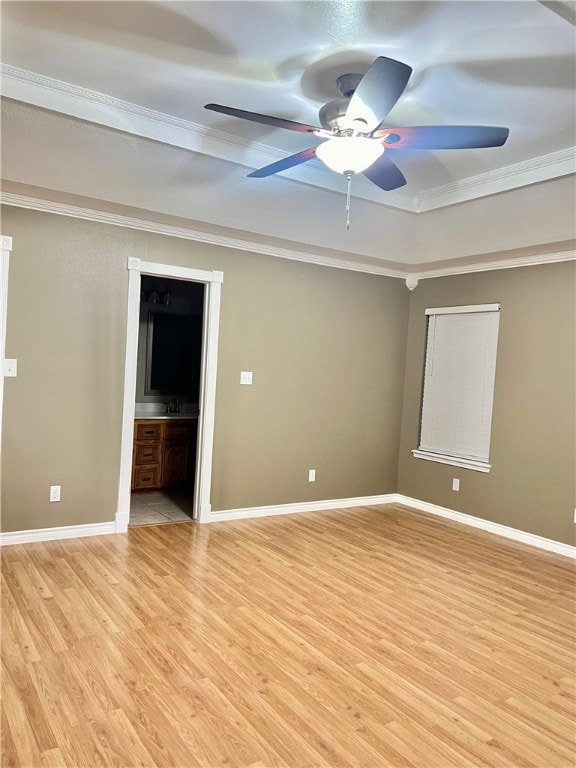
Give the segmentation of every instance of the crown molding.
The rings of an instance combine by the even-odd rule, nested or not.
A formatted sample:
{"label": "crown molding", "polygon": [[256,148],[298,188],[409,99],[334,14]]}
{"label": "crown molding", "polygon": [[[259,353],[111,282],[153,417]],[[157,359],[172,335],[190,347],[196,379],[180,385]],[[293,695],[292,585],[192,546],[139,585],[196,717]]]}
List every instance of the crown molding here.
{"label": "crown molding", "polygon": [[[370,265],[352,260],[334,258],[299,250],[278,247],[251,240],[245,240],[224,235],[219,235],[195,229],[163,224],[149,220],[27,196],[3,192],[0,195],[0,204],[123,227],[245,251],[323,266],[401,279],[405,280],[406,286],[410,291],[414,290],[422,279],[539,265],[576,260],[576,252],[571,250],[502,259],[463,265],[456,263],[450,267],[422,269],[418,271],[403,269],[400,264],[398,270]],[[12,238],[3,236],[2,241],[12,245]]]}
{"label": "crown molding", "polygon": [[[89,89],[0,62],[0,85],[2,94],[6,97],[110,128],[256,169],[285,157],[285,152],[258,142],[247,141],[184,119],[163,113]],[[413,197],[409,196],[405,188],[382,195],[381,190],[363,179],[358,179],[354,187],[354,197],[414,213],[420,213],[573,173],[576,169],[576,147],[571,147],[561,151],[547,154],[459,181],[426,190]],[[319,163],[285,170],[282,174],[298,182],[343,193],[342,177],[322,167]]]}
{"label": "crown molding", "polygon": [[576,251],[572,250],[562,251],[509,258],[463,265],[454,264],[453,266],[436,269],[432,267],[410,275],[407,280],[418,282],[418,280],[456,275],[515,268],[542,265],[560,262],[576,260]]}
{"label": "crown molding", "polygon": [[403,279],[407,276],[406,270],[398,270],[370,265],[352,260],[342,259],[262,243],[252,240],[245,240],[224,235],[219,235],[195,229],[162,224],[158,222],[57,202],[10,193],[2,192],[0,196],[0,203],[10,206],[29,209],[52,214],[61,215],[184,239],[192,240],[218,246],[329,267]]}
{"label": "crown molding", "polygon": [[463,202],[483,196],[496,193],[576,173],[576,147],[569,148],[537,157],[526,161],[513,164],[485,173],[476,175],[466,179],[426,190],[417,196],[415,206],[418,213]]}

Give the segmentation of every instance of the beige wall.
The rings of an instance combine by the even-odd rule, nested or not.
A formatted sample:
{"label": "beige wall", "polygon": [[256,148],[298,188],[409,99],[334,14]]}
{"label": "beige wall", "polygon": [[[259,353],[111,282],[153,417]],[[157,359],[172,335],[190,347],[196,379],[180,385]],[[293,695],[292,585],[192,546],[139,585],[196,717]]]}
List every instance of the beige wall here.
{"label": "beige wall", "polygon": [[[573,262],[423,280],[411,295],[402,432],[399,465],[398,490],[402,494],[567,543],[574,544],[575,463],[575,267]],[[425,339],[425,307],[500,302],[501,311],[490,458],[493,469],[487,474],[413,458],[410,449],[417,448]],[[460,492],[451,491],[454,476],[461,479]]]}
{"label": "beige wall", "polygon": [[[127,257],[224,272],[218,369],[212,503],[214,510],[397,492],[560,541],[574,543],[574,429],[575,279],[573,262],[425,280],[410,294],[401,281],[289,261],[59,216],[6,207],[1,232],[14,238],[9,281],[7,356],[18,358],[18,378],[5,380],[2,474],[2,529],[7,531],[110,521],[116,511],[120,453],[127,288]],[[497,302],[502,304],[491,453],[493,471],[488,475],[412,458],[410,451],[417,445],[423,365],[426,306]],[[49,485],[62,485],[62,502],[48,503]],[[254,386],[239,386],[239,370],[253,370]],[[308,468],[317,469],[317,483],[307,483]],[[460,493],[450,491],[453,476],[461,479]]]}
{"label": "beige wall", "polygon": [[[3,210],[2,233],[14,237],[9,281],[7,355],[18,359],[18,378],[6,380],[2,456],[2,530],[8,531],[111,521],[116,511],[119,473],[128,272],[125,265],[129,256],[156,262],[224,272],[217,391],[212,504],[215,510],[230,508],[358,496],[394,492],[396,487],[409,295],[401,281],[252,254],[85,221],[7,207]],[[254,386],[240,387],[239,370],[254,370]],[[49,485],[62,485],[62,502],[48,503]],[[317,469],[317,483],[307,483],[308,468]]]}

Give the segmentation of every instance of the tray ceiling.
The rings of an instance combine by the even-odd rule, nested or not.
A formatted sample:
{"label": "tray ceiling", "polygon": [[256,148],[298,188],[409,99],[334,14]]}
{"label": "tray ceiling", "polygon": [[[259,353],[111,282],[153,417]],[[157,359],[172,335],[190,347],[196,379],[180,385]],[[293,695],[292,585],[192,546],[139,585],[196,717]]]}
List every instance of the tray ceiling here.
{"label": "tray ceiling", "polygon": [[[7,202],[31,204],[32,199],[122,213],[251,242],[373,269],[415,271],[450,262],[493,259],[537,247],[545,254],[574,238],[574,177],[576,44],[572,3],[486,2],[264,2],[9,2],[2,3],[3,189]],[[364,73],[377,55],[399,59],[414,68],[408,87],[385,121],[386,126],[459,124],[502,125],[511,128],[508,142],[501,148],[445,151],[397,151],[393,157],[407,179],[406,187],[386,193],[360,177],[353,179],[351,231],[344,228],[345,178],[326,169],[318,159],[267,179],[246,178],[251,170],[320,142],[314,137],[247,122],[204,110],[209,101],[317,125],[319,107],[338,95],[335,78],[346,72]]]}

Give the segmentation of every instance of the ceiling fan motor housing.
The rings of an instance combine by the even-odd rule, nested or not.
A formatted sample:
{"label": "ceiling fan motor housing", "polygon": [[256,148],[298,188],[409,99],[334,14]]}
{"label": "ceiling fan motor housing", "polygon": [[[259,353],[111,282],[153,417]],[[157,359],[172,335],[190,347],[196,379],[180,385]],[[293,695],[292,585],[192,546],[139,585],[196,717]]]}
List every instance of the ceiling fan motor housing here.
{"label": "ceiling fan motor housing", "polygon": [[345,116],[349,104],[350,98],[343,98],[332,100],[325,104],[319,111],[319,117],[321,125],[324,129],[336,132],[339,130],[341,122]]}
{"label": "ceiling fan motor housing", "polygon": [[363,75],[349,72],[338,77],[336,82],[338,90],[343,98],[333,100],[324,105],[319,112],[320,123],[324,129],[329,130],[339,136],[365,135],[366,123],[363,119],[355,120],[345,119],[350,101],[362,79]]}
{"label": "ceiling fan motor housing", "polygon": [[347,109],[350,100],[346,98],[342,98],[328,102],[320,109],[319,114],[320,122],[323,128],[332,132],[338,136],[363,136],[367,135],[366,127],[367,129],[366,121],[361,118],[350,119],[347,115]]}

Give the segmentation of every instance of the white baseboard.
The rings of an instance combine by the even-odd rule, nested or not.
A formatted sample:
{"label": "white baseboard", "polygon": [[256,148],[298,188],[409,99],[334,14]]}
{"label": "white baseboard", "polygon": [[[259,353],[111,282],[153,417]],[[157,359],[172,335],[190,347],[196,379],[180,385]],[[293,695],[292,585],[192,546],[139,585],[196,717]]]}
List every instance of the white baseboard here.
{"label": "white baseboard", "polygon": [[129,510],[128,512],[117,512],[115,518],[115,533],[126,533],[128,529],[130,514]]}
{"label": "white baseboard", "polygon": [[[210,505],[202,505],[200,523],[299,513],[371,505],[389,504],[398,500],[398,494],[383,495],[323,501],[318,501],[259,507],[231,509],[212,513]],[[0,546],[101,535],[122,534],[127,532],[129,523],[129,512],[117,512],[114,522],[68,526],[0,533]]]}
{"label": "white baseboard", "polygon": [[412,508],[486,531],[491,533],[558,554],[576,559],[576,547],[504,525],[463,513],[396,493],[396,502]]}
{"label": "white baseboard", "polygon": [[[320,511],[367,506],[395,504],[402,504],[417,510],[444,518],[570,558],[576,559],[576,547],[537,535],[396,493],[343,499],[314,501],[279,505],[211,511],[207,517],[205,522],[214,522]],[[119,513],[114,522],[45,528],[41,529],[0,533],[0,546],[101,535],[120,534],[127,532],[130,513]]]}
{"label": "white baseboard", "polygon": [[231,509],[219,511],[212,511],[207,522],[244,519],[269,516],[310,512],[353,507],[378,505],[398,502],[398,494],[387,494],[383,495],[348,498],[344,499],[315,501],[256,507]]}
{"label": "white baseboard", "polygon": [[66,526],[0,533],[0,546],[74,538],[102,535],[108,535],[116,533],[117,531],[115,522],[104,522],[106,523],[89,524]]}

